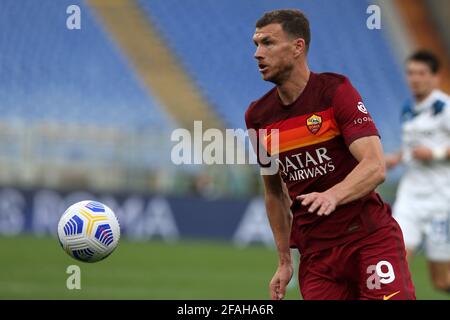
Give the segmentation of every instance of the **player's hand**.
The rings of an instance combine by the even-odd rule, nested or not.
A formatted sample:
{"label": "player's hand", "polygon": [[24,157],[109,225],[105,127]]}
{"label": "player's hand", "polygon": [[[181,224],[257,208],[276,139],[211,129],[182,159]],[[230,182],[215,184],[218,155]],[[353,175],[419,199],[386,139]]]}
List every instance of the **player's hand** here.
{"label": "player's hand", "polygon": [[385,158],[386,167],[388,170],[393,168],[398,165],[401,161],[402,160],[401,155],[402,154],[395,154],[393,155],[386,155]]}
{"label": "player's hand", "polygon": [[338,203],[337,197],[330,191],[320,192],[315,192],[298,196],[295,198],[300,201],[301,201],[301,205],[309,207],[307,212],[312,213],[317,211],[317,215],[321,216],[331,214],[335,210]]}
{"label": "player's hand", "polygon": [[292,277],[293,273],[293,267],[291,263],[279,265],[276,272],[271,281],[269,286],[270,288],[271,300],[282,300],[285,296],[287,286]]}
{"label": "player's hand", "polygon": [[432,161],[434,157],[431,149],[423,146],[416,146],[412,151],[412,155],[414,159],[421,161]]}

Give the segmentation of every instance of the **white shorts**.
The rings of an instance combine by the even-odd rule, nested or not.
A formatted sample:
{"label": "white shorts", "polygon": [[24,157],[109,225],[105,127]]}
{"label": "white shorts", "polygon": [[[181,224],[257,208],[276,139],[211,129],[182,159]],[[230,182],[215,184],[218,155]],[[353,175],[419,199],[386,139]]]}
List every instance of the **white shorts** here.
{"label": "white shorts", "polygon": [[409,201],[404,197],[400,197],[393,207],[394,217],[402,229],[405,245],[408,248],[416,249],[423,244],[426,256],[430,261],[443,262],[450,261],[450,212],[441,206],[435,207],[429,203],[425,204],[420,201]]}

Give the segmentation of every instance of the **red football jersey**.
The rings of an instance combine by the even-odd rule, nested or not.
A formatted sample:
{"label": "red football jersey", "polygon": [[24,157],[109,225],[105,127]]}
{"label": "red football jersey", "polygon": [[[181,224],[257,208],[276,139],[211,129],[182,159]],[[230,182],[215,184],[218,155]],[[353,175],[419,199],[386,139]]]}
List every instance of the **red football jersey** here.
{"label": "red football jersey", "polygon": [[[361,137],[379,135],[378,131],[359,94],[345,76],[332,73],[311,73],[306,86],[300,96],[291,105],[283,105],[275,87],[258,100],[250,104],[245,116],[247,129],[279,129],[279,137],[278,172],[287,186],[292,203],[293,222],[291,233],[291,247],[298,247],[302,255],[361,238],[390,222],[391,211],[389,205],[384,203],[378,194],[374,191],[360,199],[337,207],[329,216],[319,216],[315,213],[308,213],[306,208],[295,197],[299,195],[314,192],[323,192],[343,180],[358,163],[347,147],[355,140]],[[271,145],[268,137],[267,144]]]}

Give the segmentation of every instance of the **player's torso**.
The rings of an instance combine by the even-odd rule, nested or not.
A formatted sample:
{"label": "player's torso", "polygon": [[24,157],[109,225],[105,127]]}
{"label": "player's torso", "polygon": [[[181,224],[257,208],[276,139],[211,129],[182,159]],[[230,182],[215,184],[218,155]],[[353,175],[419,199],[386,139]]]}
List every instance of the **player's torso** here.
{"label": "player's torso", "polygon": [[[267,133],[274,129],[278,129],[278,152],[271,153],[279,158],[276,161],[281,177],[286,184],[292,199],[303,193],[324,191],[344,179],[347,174],[356,166],[357,162],[351,154],[343,141],[340,130],[336,122],[332,102],[334,93],[340,82],[321,78],[316,73],[313,79],[308,84],[298,99],[292,104],[288,106],[281,106],[276,90],[263,106],[264,110],[260,116],[260,128],[267,129]],[[270,146],[272,142],[270,135],[266,142]]]}
{"label": "player's torso", "polygon": [[357,163],[344,143],[334,117],[333,109],[328,99],[321,97],[315,97],[305,103],[299,103],[293,106],[287,113],[286,119],[265,125],[268,132],[273,129],[278,129],[279,149],[277,162],[280,175],[287,186],[292,198],[303,193],[324,191],[344,179]]}
{"label": "player's torso", "polygon": [[[282,105],[276,89],[272,90],[251,105],[246,115],[251,128],[266,129],[269,134],[271,129],[278,129],[278,151],[272,150],[272,134],[266,140],[266,147],[272,155],[277,155],[278,171],[287,187],[292,201],[291,211],[294,215],[291,232],[291,244],[296,246],[304,253],[325,249],[344,242],[353,241],[366,235],[382,225],[387,224],[390,216],[386,214],[389,210],[375,191],[353,202],[338,206],[334,212],[328,216],[320,216],[308,213],[306,208],[297,200],[296,196],[312,192],[322,192],[342,181],[355,167],[358,163],[351,153],[348,146],[354,136],[368,134],[373,135],[377,133],[369,114],[355,93],[348,80],[343,76],[329,73],[323,74],[311,74],[308,84],[295,102],[287,106]],[[345,97],[352,95],[351,102],[341,100],[345,91]],[[341,94],[336,101],[337,91]],[[362,126],[367,129],[358,131]]]}

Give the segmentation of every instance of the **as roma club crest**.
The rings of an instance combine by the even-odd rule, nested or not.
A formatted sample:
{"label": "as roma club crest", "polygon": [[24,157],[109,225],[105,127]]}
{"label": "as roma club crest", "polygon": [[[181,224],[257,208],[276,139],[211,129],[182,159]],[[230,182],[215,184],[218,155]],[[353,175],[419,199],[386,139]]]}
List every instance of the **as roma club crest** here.
{"label": "as roma club crest", "polygon": [[307,119],[306,123],[307,127],[311,133],[316,134],[320,129],[322,125],[322,117],[314,114],[312,116]]}

